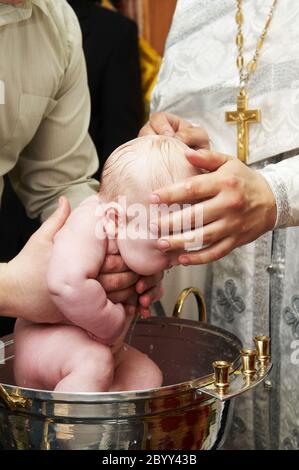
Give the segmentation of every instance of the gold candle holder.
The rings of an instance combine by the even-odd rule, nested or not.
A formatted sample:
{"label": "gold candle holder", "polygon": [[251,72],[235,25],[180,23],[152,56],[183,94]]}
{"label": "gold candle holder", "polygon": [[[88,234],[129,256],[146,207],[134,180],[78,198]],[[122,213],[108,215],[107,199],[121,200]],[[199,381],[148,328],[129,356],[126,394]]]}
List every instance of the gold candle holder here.
{"label": "gold candle holder", "polygon": [[231,363],[224,361],[218,360],[220,361],[214,361],[212,365],[214,369],[215,385],[219,393],[225,393],[225,392],[229,386],[229,372],[231,365]]}
{"label": "gold candle holder", "polygon": [[250,377],[250,378],[254,376],[256,372],[256,361],[257,351],[252,349],[242,349],[241,352],[242,365],[243,373],[246,377]]}
{"label": "gold candle holder", "polygon": [[257,356],[260,364],[261,369],[265,369],[268,365],[270,361],[270,338],[267,336],[256,336],[254,339],[256,347],[257,352]]}

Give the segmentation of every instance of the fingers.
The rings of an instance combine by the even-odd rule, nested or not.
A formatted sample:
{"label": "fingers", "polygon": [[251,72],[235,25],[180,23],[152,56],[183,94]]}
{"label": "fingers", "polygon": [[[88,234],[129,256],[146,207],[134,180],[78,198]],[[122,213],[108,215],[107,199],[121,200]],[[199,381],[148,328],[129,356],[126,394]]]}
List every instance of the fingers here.
{"label": "fingers", "polygon": [[220,259],[227,255],[236,247],[234,237],[228,237],[214,244],[209,247],[197,252],[193,253],[184,254],[179,257],[179,262],[185,266],[190,265],[197,265],[206,264]]}
{"label": "fingers", "polygon": [[151,316],[151,311],[148,309],[143,308],[139,306],[139,310],[138,308],[140,314],[142,318],[150,318]]}
{"label": "fingers", "polygon": [[179,118],[176,117],[170,120],[170,114],[162,112],[160,113],[155,113],[151,114],[149,122],[142,128],[139,134],[141,136],[153,134],[163,135],[170,136],[174,137],[175,135],[176,129],[178,125]]}
{"label": "fingers", "polygon": [[102,275],[103,274],[120,273],[129,271],[129,269],[126,265],[122,259],[120,255],[108,255],[105,260],[104,264],[101,270]]}
{"label": "fingers", "polygon": [[198,250],[202,248],[203,244],[203,232],[202,228],[194,230],[190,231],[187,231],[182,234],[175,235],[158,240],[157,246],[160,250],[164,252],[175,251],[182,251],[193,248]]}
{"label": "fingers", "polygon": [[188,203],[197,202],[215,196],[221,189],[221,180],[216,172],[209,174],[204,174],[192,177],[187,180],[180,182],[168,187],[160,189],[154,192],[150,199],[150,203],[156,204],[165,203],[163,204],[184,203]]}
{"label": "fingers", "polygon": [[211,151],[207,149],[203,149],[196,152],[189,151],[191,152],[186,153],[186,157],[191,164],[201,169],[209,171],[215,171],[230,160],[233,160],[233,158],[223,154]]}
{"label": "fingers", "polygon": [[[135,286],[115,292],[108,293],[108,298],[114,303],[122,303],[126,305],[126,311],[132,315],[133,309],[128,307],[131,307],[135,308],[139,298],[139,309],[141,314],[148,317],[149,312],[149,308],[152,303],[158,300],[162,297],[163,291],[161,282],[157,283],[157,279],[162,277],[161,273],[155,280],[156,284],[142,295],[138,298],[138,294]],[[153,284],[154,280],[151,281]]]}
{"label": "fingers", "polygon": [[100,274],[98,280],[101,284],[106,292],[114,292],[122,290],[134,286],[138,280],[140,276],[133,272],[130,271],[122,273],[104,274]]}
{"label": "fingers", "polygon": [[152,302],[154,302],[158,301],[163,297],[164,293],[164,289],[162,283],[162,281],[156,288],[154,293],[153,294],[153,298]]}
{"label": "fingers", "polygon": [[181,131],[188,128],[193,127],[191,123],[173,114],[163,112],[151,113],[149,122],[141,129],[139,135],[142,136],[155,134],[168,136],[175,137],[176,132]]}
{"label": "fingers", "polygon": [[148,291],[144,294],[139,297],[139,303],[142,309],[143,308],[148,309],[152,303],[158,300],[162,297],[163,293],[163,289],[161,283],[158,284],[158,285]]}
{"label": "fingers", "polygon": [[221,194],[218,194],[217,196],[198,204],[187,207],[180,211],[175,211],[160,217],[159,222],[159,233],[161,238],[168,238],[171,234],[180,233],[194,229],[197,229],[214,221],[223,217],[224,211],[229,207]]}
{"label": "fingers", "polygon": [[177,116],[173,114],[163,112],[159,113],[152,113],[150,117],[150,124],[157,134],[162,135],[170,136],[174,137],[176,132],[180,129],[180,125],[187,126],[191,125],[186,121],[182,120]]}
{"label": "fingers", "polygon": [[150,289],[157,286],[160,283],[164,276],[164,272],[163,272],[156,274],[157,275],[143,277],[137,282],[136,287],[136,291],[138,294],[142,294],[149,290]]}
{"label": "fingers", "polygon": [[159,233],[161,238],[165,238],[174,233],[181,233],[190,230],[194,228],[199,228],[203,226],[204,203],[198,203],[200,204],[190,205],[184,209],[170,212],[170,211],[164,215],[159,218]]}
{"label": "fingers", "polygon": [[160,112],[151,114],[149,121],[140,131],[139,136],[152,135],[156,135],[154,134],[169,136],[177,138],[190,147],[196,149],[208,149],[210,144],[208,135],[206,131],[199,127],[195,127],[189,122],[171,113]]}
{"label": "fingers", "polygon": [[150,122],[147,122],[141,129],[139,132],[139,137],[141,137],[149,135],[156,135],[156,133],[154,129],[151,125]]}
{"label": "fingers", "polygon": [[[201,250],[203,246],[214,244],[228,236],[232,233],[232,227],[227,225],[224,219],[220,219],[203,227],[166,238],[164,238],[158,241],[158,248],[165,252],[172,251],[177,251],[181,252],[184,250],[196,249]],[[168,242],[169,247],[167,248],[165,244],[160,242]],[[180,261],[180,255],[179,258]]]}
{"label": "fingers", "polygon": [[209,137],[206,131],[203,129],[199,127],[188,127],[190,128],[185,128],[181,130],[180,130],[176,133],[176,137],[188,146],[196,150],[203,148],[204,148],[208,149],[210,144]]}
{"label": "fingers", "polygon": [[136,292],[135,286],[129,288],[117,291],[118,292],[107,292],[107,296],[114,304],[121,303],[128,305],[136,305],[138,299],[138,295]]}
{"label": "fingers", "polygon": [[123,305],[126,313],[126,315],[131,316],[136,315],[137,311],[137,305],[129,305],[129,304],[127,305],[125,304]]}
{"label": "fingers", "polygon": [[61,228],[65,223],[71,211],[70,205],[67,199],[64,196],[59,199],[59,205],[55,212],[46,220],[36,233],[36,235],[46,237],[49,241],[53,240],[55,235]]}

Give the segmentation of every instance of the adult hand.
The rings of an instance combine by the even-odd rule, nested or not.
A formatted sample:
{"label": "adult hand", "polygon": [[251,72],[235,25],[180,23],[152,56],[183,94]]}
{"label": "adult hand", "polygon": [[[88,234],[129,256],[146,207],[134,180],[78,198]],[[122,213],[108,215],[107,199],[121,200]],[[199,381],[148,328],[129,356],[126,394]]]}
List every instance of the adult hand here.
{"label": "adult hand", "polygon": [[64,224],[70,213],[70,207],[66,198],[62,197],[59,202],[59,207],[55,212],[32,236],[23,249],[12,261],[5,265],[1,265],[0,287],[2,292],[0,310],[2,315],[22,318],[34,322],[43,322],[50,323],[61,321],[62,317],[60,313],[51,300],[49,295],[47,283],[47,273],[48,265],[52,250],[54,236]]}
{"label": "adult hand", "polygon": [[140,131],[139,135],[142,136],[155,134],[176,137],[191,148],[196,150],[202,148],[209,148],[209,138],[207,132],[202,128],[193,126],[191,123],[173,114],[162,112],[151,114],[149,120]]}
{"label": "adult hand", "polygon": [[123,261],[120,255],[108,255],[106,259],[100,275],[98,279],[106,291],[110,300],[115,303],[123,303],[128,314],[134,314],[137,310],[144,316],[148,316],[150,305],[161,296],[161,283],[164,273],[159,273],[153,276],[141,277],[135,273],[129,270]]}
{"label": "adult hand", "polygon": [[[169,204],[176,203],[192,203],[192,221],[196,220],[195,215],[202,210],[203,216],[203,227],[194,227],[194,221],[192,225],[192,230],[181,235],[177,234],[159,240],[158,245],[161,250],[165,251],[184,250],[191,240],[196,246],[196,241],[203,244],[204,248],[194,252],[187,252],[178,256],[179,263],[186,265],[191,265],[203,264],[220,259],[228,254],[235,248],[253,241],[266,232],[273,229],[276,221],[277,208],[273,193],[263,176],[258,172],[248,167],[239,161],[225,155],[206,150],[202,150],[198,152],[190,152],[187,156],[188,160],[195,166],[212,173],[202,174],[158,191],[151,198],[152,202]],[[170,227],[178,227],[178,223],[183,220],[183,211],[178,211],[171,216]],[[169,224],[169,219],[164,217],[160,221],[160,229],[165,231],[165,224]]]}
{"label": "adult hand", "polygon": [[143,277],[137,282],[136,289],[139,294],[139,311],[143,317],[150,316],[150,312],[149,308],[154,301],[160,300],[163,294],[162,281],[164,276],[164,272],[162,272],[152,276]]}

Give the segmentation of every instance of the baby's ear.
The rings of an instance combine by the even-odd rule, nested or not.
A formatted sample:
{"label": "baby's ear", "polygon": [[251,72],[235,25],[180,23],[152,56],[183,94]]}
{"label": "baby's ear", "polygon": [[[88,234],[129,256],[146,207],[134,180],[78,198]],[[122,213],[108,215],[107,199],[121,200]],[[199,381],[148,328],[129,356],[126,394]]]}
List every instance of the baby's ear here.
{"label": "baby's ear", "polygon": [[124,228],[125,224],[125,214],[123,209],[117,203],[112,203],[107,205],[105,212],[105,230],[109,239],[114,239],[118,237],[120,231]]}

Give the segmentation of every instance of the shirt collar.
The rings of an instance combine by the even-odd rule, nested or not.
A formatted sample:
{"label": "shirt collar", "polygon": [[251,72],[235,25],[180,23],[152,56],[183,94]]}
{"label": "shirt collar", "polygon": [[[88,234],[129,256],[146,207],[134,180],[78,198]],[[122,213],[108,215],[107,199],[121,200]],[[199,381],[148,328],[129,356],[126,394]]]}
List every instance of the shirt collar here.
{"label": "shirt collar", "polygon": [[32,4],[34,4],[40,8],[45,14],[48,14],[45,4],[44,0],[24,0],[24,2],[18,5],[0,4],[0,27],[12,23],[16,23],[20,21],[26,20],[30,18],[32,14]]}

